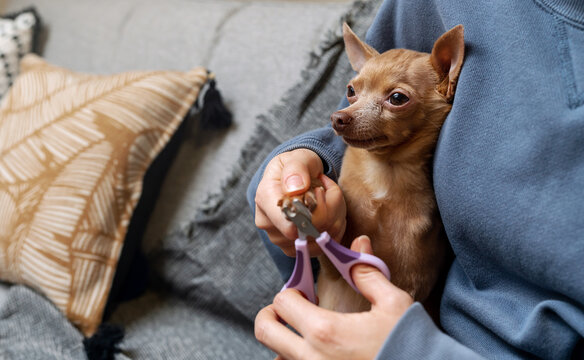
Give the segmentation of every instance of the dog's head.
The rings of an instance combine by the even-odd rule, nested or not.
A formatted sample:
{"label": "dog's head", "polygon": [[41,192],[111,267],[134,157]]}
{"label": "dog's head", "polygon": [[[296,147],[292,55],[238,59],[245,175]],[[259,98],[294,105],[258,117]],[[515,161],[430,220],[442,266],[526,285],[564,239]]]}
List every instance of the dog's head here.
{"label": "dog's head", "polygon": [[332,126],[348,145],[378,152],[386,152],[421,136],[437,138],[437,134],[450,109],[464,56],[464,31],[462,25],[458,25],[441,36],[435,43],[431,54],[402,49],[393,49],[381,54],[360,40],[352,31],[347,24],[344,24],[343,33],[347,55],[354,70],[358,73],[347,85],[346,96],[351,105],[331,115]]}

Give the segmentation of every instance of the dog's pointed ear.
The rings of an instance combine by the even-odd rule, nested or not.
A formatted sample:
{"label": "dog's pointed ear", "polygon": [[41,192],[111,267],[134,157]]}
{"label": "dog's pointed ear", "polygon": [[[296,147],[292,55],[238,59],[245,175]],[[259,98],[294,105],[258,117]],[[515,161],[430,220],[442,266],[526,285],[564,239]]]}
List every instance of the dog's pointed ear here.
{"label": "dog's pointed ear", "polygon": [[359,39],[355,33],[351,30],[347,23],[343,23],[343,36],[345,45],[345,49],[350,63],[352,67],[356,72],[360,71],[364,63],[370,58],[379,54],[376,50]]}
{"label": "dog's pointed ear", "polygon": [[450,102],[453,100],[454,94],[464,58],[464,26],[458,25],[453,28],[441,36],[434,44],[431,55],[431,64],[439,76],[440,82],[436,90],[446,97],[447,101]]}

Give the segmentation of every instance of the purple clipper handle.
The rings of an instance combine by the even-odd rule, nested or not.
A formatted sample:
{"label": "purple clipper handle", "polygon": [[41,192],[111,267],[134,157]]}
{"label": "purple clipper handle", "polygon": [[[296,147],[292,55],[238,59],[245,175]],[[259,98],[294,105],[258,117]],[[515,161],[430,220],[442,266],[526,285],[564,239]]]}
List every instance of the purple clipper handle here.
{"label": "purple clipper handle", "polygon": [[381,271],[389,281],[390,277],[390,273],[386,264],[379,258],[373,255],[353,251],[334,241],[327,232],[323,232],[316,240],[317,243],[335,267],[347,282],[355,291],[360,292],[353,281],[350,271],[352,267],[357,264],[367,264],[375,267]]}
{"label": "purple clipper handle", "polygon": [[296,260],[293,272],[290,278],[281,291],[282,291],[288,288],[292,288],[301,291],[312,303],[316,304],[316,297],[314,285],[314,279],[306,240],[296,239],[295,241],[296,255]]}

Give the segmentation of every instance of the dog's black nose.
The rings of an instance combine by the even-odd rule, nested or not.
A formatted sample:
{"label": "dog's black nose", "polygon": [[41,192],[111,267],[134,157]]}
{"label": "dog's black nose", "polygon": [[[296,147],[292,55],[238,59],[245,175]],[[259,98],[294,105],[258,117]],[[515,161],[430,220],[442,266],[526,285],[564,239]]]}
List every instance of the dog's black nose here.
{"label": "dog's black nose", "polygon": [[348,125],[353,121],[352,117],[347,114],[346,113],[341,111],[337,111],[331,115],[332,128],[338,132],[341,132],[346,129]]}

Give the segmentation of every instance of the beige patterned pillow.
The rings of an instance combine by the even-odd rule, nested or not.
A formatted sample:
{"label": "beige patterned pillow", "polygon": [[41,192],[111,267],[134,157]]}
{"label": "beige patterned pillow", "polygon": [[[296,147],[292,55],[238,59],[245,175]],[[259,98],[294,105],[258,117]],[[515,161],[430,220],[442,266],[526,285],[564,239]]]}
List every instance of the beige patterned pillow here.
{"label": "beige patterned pillow", "polygon": [[92,335],[100,323],[129,222],[141,193],[143,177],[148,167],[173,134],[194,102],[207,77],[205,68],[196,68],[186,73],[169,71],[129,72],[108,76],[81,74],[50,65],[36,55],[26,55],[21,64],[21,74],[0,105],[0,279],[28,285],[46,294],[86,336]]}

